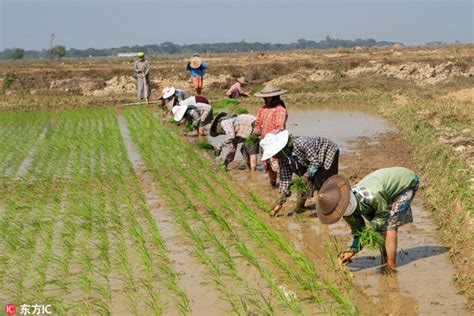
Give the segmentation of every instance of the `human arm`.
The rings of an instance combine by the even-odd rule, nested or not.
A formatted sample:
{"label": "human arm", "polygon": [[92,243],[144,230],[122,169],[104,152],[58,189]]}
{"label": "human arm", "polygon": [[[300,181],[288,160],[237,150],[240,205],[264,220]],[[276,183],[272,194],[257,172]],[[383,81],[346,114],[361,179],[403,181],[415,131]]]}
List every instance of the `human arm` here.
{"label": "human arm", "polygon": [[199,112],[195,109],[190,109],[188,112],[188,113],[191,118],[192,122],[192,126],[197,129],[199,126],[201,121],[201,117]]}
{"label": "human arm", "polygon": [[191,72],[192,68],[191,69],[191,64],[192,63],[188,62],[186,68],[187,71]]}
{"label": "human arm", "polygon": [[290,194],[290,189],[292,173],[290,165],[288,161],[279,159],[279,165],[280,169],[279,178],[279,187],[280,195],[278,201],[271,211],[271,215],[275,216],[280,211],[287,199]]}
{"label": "human arm", "polygon": [[145,75],[149,75],[149,73],[151,69],[151,67],[148,61],[145,61],[144,66],[144,73]]}
{"label": "human arm", "polygon": [[382,195],[379,191],[373,197],[368,203],[375,212],[374,217],[370,220],[370,224],[372,228],[376,231],[382,231],[386,229],[390,212],[388,208],[388,204],[386,199]]}
{"label": "human arm", "polygon": [[202,60],[201,62],[201,66],[202,70],[204,70],[208,68],[208,67],[207,63]]}
{"label": "human arm", "polygon": [[282,106],[277,106],[275,110],[275,130],[282,131],[286,129],[287,113],[286,109]]}
{"label": "human arm", "polygon": [[261,136],[261,132],[262,114],[263,109],[259,109],[255,122],[253,132],[252,132],[254,135]]}

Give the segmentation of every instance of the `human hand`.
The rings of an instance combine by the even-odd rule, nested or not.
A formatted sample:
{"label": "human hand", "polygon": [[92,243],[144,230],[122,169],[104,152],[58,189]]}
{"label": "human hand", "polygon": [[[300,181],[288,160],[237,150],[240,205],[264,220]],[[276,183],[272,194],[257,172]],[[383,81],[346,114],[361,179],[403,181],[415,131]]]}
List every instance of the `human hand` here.
{"label": "human hand", "polygon": [[344,264],[351,261],[351,259],[355,254],[355,252],[351,250],[347,250],[349,251],[344,251],[339,254],[338,259],[338,264]]}

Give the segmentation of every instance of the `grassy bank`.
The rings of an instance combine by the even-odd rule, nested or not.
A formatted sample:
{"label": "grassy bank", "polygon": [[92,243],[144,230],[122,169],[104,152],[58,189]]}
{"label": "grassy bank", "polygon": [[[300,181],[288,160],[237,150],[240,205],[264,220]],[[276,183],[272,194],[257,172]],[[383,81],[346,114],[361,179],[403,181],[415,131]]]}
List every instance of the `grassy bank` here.
{"label": "grassy bank", "polygon": [[472,193],[472,181],[473,177],[472,168],[469,164],[469,157],[463,153],[462,143],[473,139],[472,122],[473,105],[468,103],[450,100],[436,99],[429,100],[419,95],[409,97],[404,104],[394,104],[392,98],[385,96],[380,98],[378,104],[380,110],[400,128],[406,140],[413,149],[415,162],[423,182],[425,197],[425,205],[431,209],[435,219],[440,228],[439,234],[444,243],[450,248],[449,255],[456,268],[455,280],[464,295],[468,296],[468,308],[474,308],[474,299],[473,276],[474,262],[473,251],[474,239],[472,223],[474,212]]}

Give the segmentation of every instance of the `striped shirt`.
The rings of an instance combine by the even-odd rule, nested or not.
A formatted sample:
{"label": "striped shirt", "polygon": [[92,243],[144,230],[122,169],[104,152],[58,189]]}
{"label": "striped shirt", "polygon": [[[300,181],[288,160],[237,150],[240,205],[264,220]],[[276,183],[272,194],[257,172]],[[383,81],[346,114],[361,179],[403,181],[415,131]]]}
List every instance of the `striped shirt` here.
{"label": "striped shirt", "polygon": [[292,155],[295,159],[295,163],[291,164],[288,159],[279,159],[280,177],[279,187],[281,196],[290,196],[290,189],[292,174],[295,173],[301,176],[312,166],[319,168],[323,167],[324,169],[329,170],[333,161],[338,148],[336,144],[328,139],[317,136],[313,137],[302,136],[294,138]]}
{"label": "striped shirt", "polygon": [[279,105],[274,107],[263,107],[259,109],[256,120],[254,133],[262,138],[268,133],[277,130],[281,131],[286,129],[286,122],[288,117],[286,109],[283,106]]}
{"label": "striped shirt", "polygon": [[195,103],[194,108],[190,108],[187,112],[186,114],[187,116],[188,114],[191,119],[193,125],[196,126],[200,124],[198,123],[204,123],[204,122],[210,113],[212,108],[211,109],[211,105],[204,103]]}

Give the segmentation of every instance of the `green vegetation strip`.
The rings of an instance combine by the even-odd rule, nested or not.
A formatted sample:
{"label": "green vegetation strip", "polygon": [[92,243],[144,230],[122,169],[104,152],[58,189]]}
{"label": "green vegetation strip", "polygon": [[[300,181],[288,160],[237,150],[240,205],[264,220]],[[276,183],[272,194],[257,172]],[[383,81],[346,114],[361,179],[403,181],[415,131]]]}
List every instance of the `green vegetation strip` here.
{"label": "green vegetation strip", "polygon": [[[151,112],[145,109],[126,109],[125,114],[133,132],[135,126],[143,126],[146,130],[140,130],[134,138],[141,150],[151,150],[147,163],[150,168],[158,171],[174,169],[178,169],[176,177],[183,178],[182,187],[193,186],[195,195],[204,202],[208,199],[214,202],[213,212],[219,214],[220,219],[225,217],[227,226],[233,225],[233,230],[227,230],[233,240],[233,247],[245,257],[246,250],[234,235],[236,230],[252,239],[251,245],[258,248],[262,255],[258,260],[279,269],[277,275],[294,284],[300,284],[293,289],[298,292],[305,291],[310,299],[318,304],[323,308],[348,312],[354,312],[354,303],[338,291],[334,284],[327,284],[318,277],[312,264],[306,257],[296,250],[278,233],[254,212],[253,207],[261,206],[261,202],[250,207],[244,200],[224,178],[226,176],[216,170],[208,163],[203,160],[191,147],[180,140],[176,132],[166,128],[153,118]],[[279,292],[276,286],[272,286],[273,280],[267,278],[271,276],[262,270],[259,274],[266,279],[282,302],[295,312],[295,306],[290,306],[289,295]],[[262,264],[251,258],[246,260],[258,270]],[[161,164],[167,161],[173,162],[171,168],[166,168]],[[170,174],[159,174],[158,177],[169,179]],[[169,155],[172,159],[166,158],[156,161],[163,155]],[[211,196],[206,199],[202,192]],[[220,227],[225,229],[222,222]],[[141,154],[147,156],[146,151]],[[323,295],[325,291],[329,296]],[[331,301],[336,301],[335,306]],[[219,188],[220,192],[215,192]]]}

